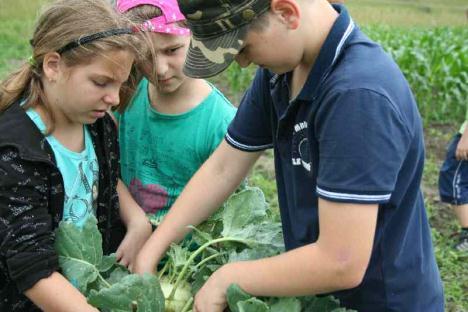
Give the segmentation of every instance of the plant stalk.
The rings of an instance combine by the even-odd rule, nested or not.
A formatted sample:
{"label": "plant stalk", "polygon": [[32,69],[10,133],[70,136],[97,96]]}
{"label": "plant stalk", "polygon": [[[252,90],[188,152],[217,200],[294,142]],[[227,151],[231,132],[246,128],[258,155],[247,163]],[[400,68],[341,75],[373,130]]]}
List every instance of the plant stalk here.
{"label": "plant stalk", "polygon": [[177,279],[171,292],[168,298],[168,300],[173,300],[176,291],[178,287],[183,280],[188,269],[188,267],[201,252],[211,245],[222,242],[226,242],[227,241],[243,243],[243,244],[250,245],[251,242],[247,240],[229,237],[223,237],[225,238],[221,238],[215,239],[206,243],[197,249],[189,258],[184,266],[182,270],[179,274]]}

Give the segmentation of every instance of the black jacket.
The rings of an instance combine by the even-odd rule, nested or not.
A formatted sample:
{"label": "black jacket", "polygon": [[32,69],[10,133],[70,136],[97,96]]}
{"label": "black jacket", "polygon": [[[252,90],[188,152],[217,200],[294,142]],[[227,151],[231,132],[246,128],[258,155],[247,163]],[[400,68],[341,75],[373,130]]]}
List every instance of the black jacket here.
{"label": "black jacket", "polygon": [[[58,269],[58,258],[54,250],[54,230],[62,218],[64,198],[64,187],[62,177],[55,163],[53,151],[44,137],[19,104],[14,104],[0,114],[0,311],[33,311],[37,309],[22,293],[30,288],[41,279],[47,277]],[[105,254],[115,251],[123,237],[125,230],[119,216],[119,206],[116,188],[119,175],[119,158],[116,127],[110,116],[107,115],[88,127],[89,128],[99,165],[99,187],[97,211],[98,226],[103,237],[103,249]]]}

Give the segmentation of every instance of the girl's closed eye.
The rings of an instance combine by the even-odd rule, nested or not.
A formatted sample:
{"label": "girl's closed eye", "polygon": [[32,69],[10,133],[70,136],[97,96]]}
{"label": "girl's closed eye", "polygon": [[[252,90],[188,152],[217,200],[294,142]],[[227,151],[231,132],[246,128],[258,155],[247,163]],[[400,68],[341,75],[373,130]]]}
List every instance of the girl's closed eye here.
{"label": "girl's closed eye", "polygon": [[92,79],[93,84],[98,87],[103,88],[107,86],[107,81],[102,80]]}
{"label": "girl's closed eye", "polygon": [[173,47],[166,50],[167,54],[174,54],[181,48],[183,47],[181,46],[176,46],[178,47]]}

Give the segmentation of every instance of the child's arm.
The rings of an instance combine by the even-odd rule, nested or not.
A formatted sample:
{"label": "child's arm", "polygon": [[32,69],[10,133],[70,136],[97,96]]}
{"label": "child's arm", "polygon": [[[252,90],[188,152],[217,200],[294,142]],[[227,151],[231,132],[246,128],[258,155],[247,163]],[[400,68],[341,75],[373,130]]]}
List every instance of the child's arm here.
{"label": "child's arm", "polygon": [[243,290],[255,296],[298,296],[324,293],[356,287],[361,283],[368,265],[373,245],[378,209],[376,204],[369,205],[337,203],[319,199],[319,218],[320,236],[316,242],[290,251],[278,256],[252,261],[235,262],[222,267],[211,276],[196,296],[195,305],[197,311],[223,311],[227,287],[232,283],[238,284]]}
{"label": "child's arm", "polygon": [[64,278],[61,274],[55,272],[47,278],[44,278],[40,280],[31,288],[25,292],[25,295],[32,301],[42,310],[47,312],[52,311],[63,312],[88,311],[97,312],[98,310],[87,303],[86,298]]}
{"label": "child's arm", "polygon": [[208,218],[238,186],[262,152],[244,152],[233,148],[223,140],[220,145],[212,155],[194,175],[160,224],[138,254],[134,271],[138,273],[154,273],[154,269],[172,242],[180,241],[189,231],[188,225],[197,225]]}
{"label": "child's arm", "polygon": [[[465,128],[463,134],[462,132],[462,137],[461,137],[456,149],[455,155],[458,160],[468,160],[468,125],[465,125]],[[465,116],[465,124],[468,124],[468,105],[467,103],[467,108]]]}
{"label": "child's arm", "polygon": [[455,154],[457,159],[460,160],[468,160],[468,126],[466,126],[462,135],[458,143]]}
{"label": "child's arm", "polygon": [[135,201],[128,190],[124,183],[119,179],[117,187],[117,192],[119,197],[120,211],[120,215],[127,229],[125,237],[116,252],[117,259],[122,265],[127,266],[131,269],[133,266],[136,255],[140,249],[152,233],[151,225],[143,210],[141,208]]}
{"label": "child's arm", "polygon": [[7,280],[7,286],[18,291],[13,300],[22,292],[45,311],[97,311],[88,304],[85,299],[63,276],[56,272],[58,268],[58,258],[54,248],[52,217],[49,212],[51,205],[49,194],[51,186],[49,178],[48,165],[23,160],[16,149],[11,147],[1,147],[0,152],[0,221],[0,261],[6,266],[0,266],[0,270],[7,270],[3,276],[9,276],[11,280]]}

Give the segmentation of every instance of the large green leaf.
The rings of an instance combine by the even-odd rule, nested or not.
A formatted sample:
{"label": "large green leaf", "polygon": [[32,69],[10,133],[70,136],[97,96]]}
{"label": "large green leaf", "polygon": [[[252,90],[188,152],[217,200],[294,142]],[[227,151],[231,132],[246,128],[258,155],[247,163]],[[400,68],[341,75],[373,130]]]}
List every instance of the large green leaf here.
{"label": "large green leaf", "polygon": [[158,279],[153,275],[148,274],[140,275],[133,274],[125,276],[119,283],[114,284],[109,288],[104,288],[99,291],[91,290],[90,294],[87,301],[94,306],[103,309],[113,311],[126,311],[131,312],[135,311],[140,312],[164,312],[164,297]]}
{"label": "large green leaf", "polygon": [[314,296],[310,296],[308,297],[304,297],[300,298],[301,303],[303,308],[302,312],[315,312],[320,311],[329,312],[354,311],[352,310],[348,310],[345,308],[340,307],[339,301],[331,296],[322,296],[318,297]]}
{"label": "large green leaf", "polygon": [[59,263],[62,270],[62,274],[77,288],[84,294],[88,294],[88,284],[95,282],[98,277],[99,273],[96,269],[96,267],[89,263],[75,258],[72,258],[59,256]]}
{"label": "large green leaf", "polygon": [[228,287],[227,294],[227,300],[230,311],[235,312],[268,312],[269,308],[266,303],[248,294],[244,291],[236,284],[232,284]]}
{"label": "large green leaf", "polygon": [[261,222],[265,217],[268,206],[263,193],[259,188],[249,188],[231,196],[226,203],[223,213],[223,227],[222,236],[227,237],[232,237],[241,238],[245,237],[245,233],[249,231],[249,237],[255,233],[255,228],[251,225]]}
{"label": "large green leaf", "polygon": [[264,258],[269,257],[273,255],[272,252],[271,248],[270,248],[266,246],[260,246],[252,249],[245,249],[239,252],[235,250],[230,251],[229,256],[228,254],[229,258],[228,262],[246,261],[251,260],[255,260]]}
{"label": "large green leaf", "polygon": [[300,301],[296,298],[292,297],[287,297],[289,298],[279,298],[276,302],[271,305],[270,311],[273,312],[286,312],[284,311],[291,312],[301,312],[301,305]]}
{"label": "large green leaf", "polygon": [[104,256],[103,255],[102,260],[100,264],[99,262],[98,269],[100,272],[104,272],[108,271],[115,265],[117,261],[115,255],[116,254],[110,254],[112,255]]}
{"label": "large green leaf", "polygon": [[127,268],[121,265],[115,264],[112,269],[104,273],[103,276],[106,279],[109,284],[113,284],[117,283],[121,280],[126,276],[130,274],[130,273]]}
{"label": "large green leaf", "polygon": [[[78,227],[70,222],[60,222],[59,226],[56,230],[55,249],[59,256],[59,262],[63,275],[77,288],[86,295],[88,292],[88,284],[95,282],[99,276],[98,267],[101,266],[104,268],[109,267],[109,259],[105,258],[105,262],[103,265],[102,239],[99,231],[97,227],[97,221],[94,216],[90,216],[82,228]],[[102,285],[98,283],[95,285]]]}
{"label": "large green leaf", "polygon": [[227,299],[228,305],[231,311],[234,312],[240,312],[239,308],[237,304],[240,302],[248,300],[253,297],[247,293],[240,288],[237,284],[232,284],[228,287],[227,292]]}
{"label": "large green leaf", "polygon": [[138,275],[130,275],[127,269],[117,263],[115,255],[103,256],[101,235],[97,227],[97,221],[94,217],[90,217],[81,229],[70,222],[61,222],[56,231],[55,248],[59,256],[59,262],[63,275],[86,296],[91,304],[105,311],[121,312],[126,311],[153,312],[164,312],[164,297],[158,280],[155,276],[149,275],[142,276]]}
{"label": "large green leaf", "polygon": [[264,221],[258,226],[253,239],[260,244],[272,249],[271,256],[285,250],[284,249],[284,240],[282,230],[282,225],[278,222]]}
{"label": "large green leaf", "polygon": [[245,301],[241,301],[237,303],[238,311],[241,312],[267,312],[270,310],[268,305],[264,302],[254,297],[251,298]]}
{"label": "large green leaf", "polygon": [[70,258],[80,259],[96,266],[100,264],[103,256],[101,235],[97,227],[97,221],[94,216],[90,216],[85,223],[82,228],[80,228],[70,222],[62,221],[56,231],[55,249],[60,256]]}

